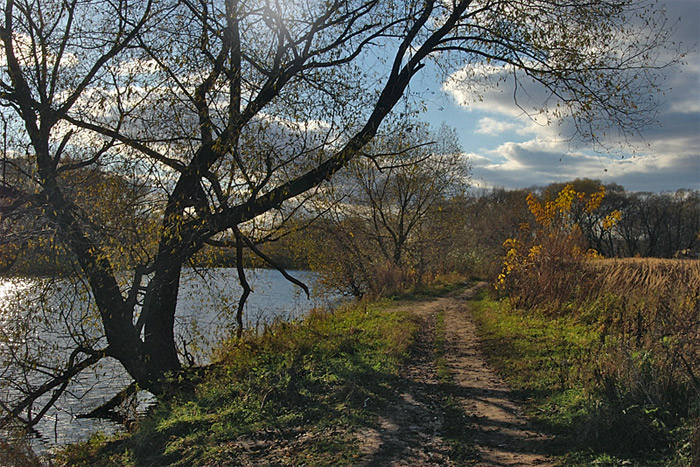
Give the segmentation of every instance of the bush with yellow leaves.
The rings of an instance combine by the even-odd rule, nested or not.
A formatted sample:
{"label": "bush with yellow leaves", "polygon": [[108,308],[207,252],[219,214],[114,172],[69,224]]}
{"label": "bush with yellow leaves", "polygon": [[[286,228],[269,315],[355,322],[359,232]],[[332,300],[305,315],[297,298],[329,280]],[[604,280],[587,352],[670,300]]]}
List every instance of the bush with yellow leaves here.
{"label": "bush with yellow leaves", "polygon": [[[506,250],[502,270],[497,279],[496,289],[503,291],[508,295],[513,306],[529,308],[538,305],[545,305],[558,308],[562,301],[569,297],[577,286],[582,283],[581,278],[571,272],[580,269],[581,262],[593,257],[600,257],[596,252],[587,248],[579,227],[576,214],[582,212],[592,213],[599,208],[605,195],[605,189],[602,185],[598,191],[590,194],[579,192],[571,184],[565,186],[552,201],[547,194],[543,202],[539,200],[531,193],[527,197],[528,208],[534,218],[534,224],[525,223],[521,225],[519,238],[509,238],[503,243]],[[598,229],[610,229],[619,220],[621,215],[619,211],[614,211],[600,221]]]}

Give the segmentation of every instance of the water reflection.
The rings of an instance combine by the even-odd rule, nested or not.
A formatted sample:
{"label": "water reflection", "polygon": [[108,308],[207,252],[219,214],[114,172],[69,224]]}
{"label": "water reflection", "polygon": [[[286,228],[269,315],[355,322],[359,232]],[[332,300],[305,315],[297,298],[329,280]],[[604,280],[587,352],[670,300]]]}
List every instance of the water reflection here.
{"label": "water reflection", "polygon": [[[75,293],[80,290],[66,281],[55,282],[39,279],[0,279],[0,328],[4,338],[0,346],[7,346],[12,339],[27,339],[39,332],[48,333],[49,338],[38,351],[43,357],[53,357],[58,360],[65,355],[65,348],[72,347],[78,337],[77,331],[84,333],[97,344],[105,344],[99,341],[99,325],[91,317],[89,297]],[[202,271],[187,270],[183,275],[178,297],[176,331],[178,346],[199,363],[207,362],[213,345],[235,330],[235,316],[240,290],[235,269],[216,268]],[[121,428],[118,424],[105,420],[77,418],[79,414],[83,414],[103,404],[131,382],[118,363],[112,359],[103,359],[97,368],[80,374],[55,406],[36,427],[37,436],[32,445],[38,451],[42,451],[53,445],[81,441],[97,430],[109,434]],[[319,298],[308,299],[300,289],[287,281],[276,270],[249,270],[249,281],[253,289],[245,308],[244,321],[247,328],[257,328],[278,318],[293,319],[303,315],[311,308],[321,304]],[[72,335],[57,331],[48,321],[64,314],[66,309],[82,314],[71,329]],[[307,285],[313,285],[314,275],[308,271],[290,272]],[[18,312],[34,325],[19,330]],[[141,410],[147,405],[151,395],[140,393],[138,402]],[[4,399],[12,388],[5,387],[0,397]]]}

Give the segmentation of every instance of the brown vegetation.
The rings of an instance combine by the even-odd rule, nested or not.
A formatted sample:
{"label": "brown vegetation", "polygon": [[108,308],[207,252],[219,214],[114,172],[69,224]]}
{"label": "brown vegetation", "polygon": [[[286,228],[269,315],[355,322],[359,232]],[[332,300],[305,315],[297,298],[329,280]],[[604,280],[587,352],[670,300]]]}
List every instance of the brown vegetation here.
{"label": "brown vegetation", "polygon": [[[628,449],[665,449],[691,451],[690,458],[700,459],[700,302],[700,260],[636,259],[583,260],[567,271],[552,268],[553,280],[559,284],[558,292],[569,290],[569,296],[537,294],[538,301],[530,305],[555,320],[565,318],[584,326],[592,334],[586,338],[584,362],[565,362],[572,384],[581,385],[593,400],[599,401],[585,424],[584,439],[598,443],[611,436]],[[580,343],[568,342],[567,347],[578,347]]]}
{"label": "brown vegetation", "polygon": [[[512,309],[533,310],[556,321],[567,320],[580,327],[576,338],[582,342],[564,342],[568,353],[585,355],[583,362],[558,362],[561,371],[576,373],[573,384],[582,387],[599,404],[592,411],[585,438],[599,440],[613,434],[635,449],[656,446],[669,448],[680,442],[694,444],[693,449],[698,450],[700,395],[700,261],[644,258],[620,259],[602,259],[594,252],[586,252],[575,209],[595,215],[604,197],[604,190],[588,195],[574,190],[573,185],[566,185],[554,200],[546,199],[542,204],[529,195],[528,205],[535,219],[533,226],[525,225],[518,236],[504,242],[507,251],[496,287],[508,296]],[[599,216],[597,230],[608,231],[620,216]]]}
{"label": "brown vegetation", "polygon": [[632,392],[639,398],[660,407],[669,407],[675,405],[675,399],[684,395],[697,401],[700,396],[700,260],[626,259],[622,260],[599,260],[590,262],[586,265],[588,280],[582,287],[582,303],[589,303],[588,307],[581,310],[585,318],[595,320],[599,325],[601,344],[612,345],[618,350],[609,356],[612,361],[602,362],[598,377],[612,396],[619,396],[623,387]]}

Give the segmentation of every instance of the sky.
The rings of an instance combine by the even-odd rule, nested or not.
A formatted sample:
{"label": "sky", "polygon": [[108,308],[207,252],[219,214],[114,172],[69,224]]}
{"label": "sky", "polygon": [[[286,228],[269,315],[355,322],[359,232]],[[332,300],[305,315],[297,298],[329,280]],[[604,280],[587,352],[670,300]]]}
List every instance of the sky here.
{"label": "sky", "polygon": [[427,110],[421,118],[435,125],[445,122],[457,130],[462,146],[472,165],[472,185],[477,188],[526,188],[582,178],[598,179],[605,183],[617,183],[629,191],[667,192],[683,188],[700,189],[700,2],[696,0],[665,0],[665,7],[669,21],[678,20],[673,38],[689,51],[680,67],[665,70],[666,79],[663,84],[670,87],[662,98],[657,123],[645,128],[640,138],[629,146],[625,143],[620,151],[602,152],[587,146],[573,148],[562,139],[558,127],[541,125],[527,117],[513,102],[512,87],[502,86],[496,91],[483,94],[483,100],[476,102],[448,83],[436,84],[421,82],[415,87],[424,86]]}

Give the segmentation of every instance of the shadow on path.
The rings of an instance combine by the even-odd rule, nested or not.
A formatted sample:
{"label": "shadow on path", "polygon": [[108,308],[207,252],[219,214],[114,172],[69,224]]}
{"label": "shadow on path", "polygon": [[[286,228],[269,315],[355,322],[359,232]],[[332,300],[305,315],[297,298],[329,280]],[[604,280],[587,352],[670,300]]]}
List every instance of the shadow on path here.
{"label": "shadow on path", "polygon": [[[374,466],[460,465],[464,463],[485,466],[549,466],[554,464],[547,454],[552,452],[552,437],[535,430],[521,413],[514,394],[488,365],[480,351],[475,329],[468,313],[468,304],[463,297],[448,297],[411,305],[410,311],[420,320],[421,328],[417,344],[410,360],[399,380],[400,395],[386,407],[377,427],[363,434],[361,439],[363,456],[360,465]],[[434,352],[435,320],[439,311],[444,311],[447,344],[445,354],[446,363],[452,375],[452,381],[448,383],[440,382],[436,373]],[[463,446],[455,446],[455,436],[445,436],[448,430],[459,431],[457,438],[462,441]],[[456,450],[461,452],[461,456],[454,456]],[[469,453],[469,459],[464,458],[465,451]]]}

